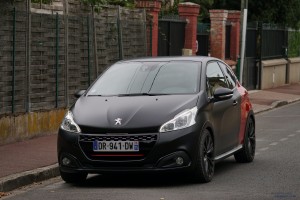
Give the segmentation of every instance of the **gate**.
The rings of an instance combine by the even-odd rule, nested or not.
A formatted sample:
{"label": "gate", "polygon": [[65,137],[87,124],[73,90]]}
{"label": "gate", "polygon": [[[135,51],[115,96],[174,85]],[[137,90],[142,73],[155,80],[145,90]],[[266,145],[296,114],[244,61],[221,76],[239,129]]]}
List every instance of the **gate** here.
{"label": "gate", "polygon": [[164,17],[158,21],[158,56],[177,56],[182,55],[182,49],[184,48],[185,36],[185,31],[186,21],[181,19],[179,19],[179,17],[174,18],[174,17],[168,19],[168,18]]}
{"label": "gate", "polygon": [[207,56],[208,56],[209,52],[209,42],[210,24],[208,23],[199,23],[197,26],[197,36],[198,46],[198,50],[196,54],[196,55]]}
{"label": "gate", "polygon": [[267,24],[260,22],[256,22],[254,23],[249,23],[247,28],[246,39],[246,47],[244,68],[244,72],[245,72],[243,76],[244,84],[247,89],[260,89],[261,83],[262,70],[261,61],[264,60],[279,58],[287,58],[288,37],[288,33],[285,27],[278,26],[273,24]]}
{"label": "gate", "polygon": [[249,23],[247,28],[246,39],[245,59],[244,64],[244,69],[243,78],[244,82],[242,84],[249,90],[258,88],[257,83],[258,85],[257,80],[258,76],[257,71],[257,67],[259,60],[258,51],[257,53],[258,47],[258,29],[257,24],[253,24]]}
{"label": "gate", "polygon": [[226,24],[225,39],[225,59],[231,60],[230,56],[230,52],[231,36],[231,27],[232,27],[230,23],[229,22]]}

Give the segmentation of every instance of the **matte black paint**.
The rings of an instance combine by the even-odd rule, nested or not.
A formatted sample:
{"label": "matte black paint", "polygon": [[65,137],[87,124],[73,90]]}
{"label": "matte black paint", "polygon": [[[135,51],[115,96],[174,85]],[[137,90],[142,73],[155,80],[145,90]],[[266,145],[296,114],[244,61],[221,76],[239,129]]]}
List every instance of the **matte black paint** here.
{"label": "matte black paint", "polygon": [[[221,61],[214,58],[206,57],[170,57],[166,58],[138,59],[134,61],[156,62],[181,61],[187,60],[197,62],[202,66],[199,83],[200,92],[196,94],[184,95],[140,96],[109,96],[107,97],[82,95],[70,109],[73,113],[75,122],[82,128],[82,133],[78,134],[68,132],[60,128],[58,136],[58,154],[60,169],[66,172],[74,172],[83,171],[97,173],[136,172],[145,171],[188,170],[193,169],[195,157],[195,149],[197,149],[197,142],[202,129],[206,128],[209,129],[213,137],[215,145],[215,156],[220,155],[238,146],[238,141],[241,118],[241,96],[236,88],[232,90],[234,95],[230,99],[220,100],[209,98],[206,92],[206,84],[205,67],[207,62],[212,60]],[[92,159],[83,152],[79,143],[79,134],[111,135],[124,134],[124,135],[145,134],[158,134],[158,140],[148,154],[144,157],[130,157],[123,159],[108,160],[96,158]],[[177,114],[183,110],[192,108],[198,106],[198,113],[196,119],[196,124],[187,128],[175,131],[163,133],[159,133],[159,127],[166,122],[170,120]],[[162,165],[162,160],[180,152],[185,154],[188,158],[189,162],[185,162],[183,166],[172,165],[172,163],[167,167]],[[62,154],[67,154],[75,158],[77,163],[77,167],[73,168],[62,166],[60,158]],[[122,125],[115,125],[115,118],[122,118]]]}

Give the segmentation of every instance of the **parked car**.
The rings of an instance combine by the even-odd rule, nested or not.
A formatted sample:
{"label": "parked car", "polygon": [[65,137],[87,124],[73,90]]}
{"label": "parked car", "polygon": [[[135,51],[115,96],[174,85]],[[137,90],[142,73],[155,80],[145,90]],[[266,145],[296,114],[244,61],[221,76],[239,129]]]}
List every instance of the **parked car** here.
{"label": "parked car", "polygon": [[215,163],[233,154],[237,162],[250,162],[254,160],[256,142],[255,137],[255,119],[247,91],[239,82],[229,66],[219,59],[211,57],[159,57],[119,61],[110,67],[85,91],[80,91],[75,95],[78,99],[65,116],[59,130],[58,137],[58,160],[61,177],[64,181],[72,183],[84,181],[88,173],[109,174],[139,172],[143,173],[168,171],[186,173],[193,179],[200,182],[209,182],[213,178]]}

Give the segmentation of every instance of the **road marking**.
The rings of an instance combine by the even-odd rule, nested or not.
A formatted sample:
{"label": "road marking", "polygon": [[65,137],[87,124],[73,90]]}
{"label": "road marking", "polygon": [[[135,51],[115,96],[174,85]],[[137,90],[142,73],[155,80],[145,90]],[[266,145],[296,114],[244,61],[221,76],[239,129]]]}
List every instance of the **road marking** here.
{"label": "road marking", "polygon": [[276,146],[278,143],[279,142],[274,142],[270,144],[272,146]]}
{"label": "road marking", "polygon": [[269,147],[267,147],[259,149],[259,151],[265,151],[269,149]]}
{"label": "road marking", "polygon": [[292,134],[288,135],[288,137],[294,137],[295,135],[296,134]]}
{"label": "road marking", "polygon": [[285,141],[289,139],[287,138],[284,138],[280,139],[280,141]]}
{"label": "road marking", "polygon": [[255,155],[259,155],[260,153],[259,152],[255,152]]}
{"label": "road marking", "polygon": [[285,131],[285,129],[264,129],[264,131],[275,131],[273,132],[277,131],[275,132],[279,131],[277,132],[284,131]]}
{"label": "road marking", "polygon": [[300,130],[295,131],[299,133],[300,133]]}
{"label": "road marking", "polygon": [[281,115],[277,116],[263,116],[266,118],[283,118],[292,117],[293,118],[300,117],[300,115]]}

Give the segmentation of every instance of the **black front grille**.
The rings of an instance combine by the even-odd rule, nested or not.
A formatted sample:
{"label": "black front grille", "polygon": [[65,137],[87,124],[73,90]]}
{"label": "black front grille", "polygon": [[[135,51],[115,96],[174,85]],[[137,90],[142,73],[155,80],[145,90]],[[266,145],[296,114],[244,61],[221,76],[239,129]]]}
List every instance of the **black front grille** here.
{"label": "black front grille", "polygon": [[101,141],[149,141],[147,142],[155,141],[157,140],[157,136],[156,134],[154,135],[125,135],[119,136],[113,135],[81,135],[79,141],[82,142],[92,142],[96,140]]}
{"label": "black front grille", "polygon": [[[131,160],[135,160],[144,159],[147,155],[152,149],[158,139],[158,135],[156,134],[138,134],[118,135],[98,134],[81,134],[79,137],[79,143],[82,149],[86,156],[92,160],[107,160],[114,161]],[[93,142],[96,141],[139,141],[139,151],[137,152],[96,152],[93,149]]]}
{"label": "black front grille", "polygon": [[149,134],[157,132],[159,129],[159,127],[155,127],[139,128],[125,128],[127,129],[119,128],[105,128],[93,127],[80,125],[80,128],[83,133],[97,134],[104,133],[122,133],[139,134]]}

